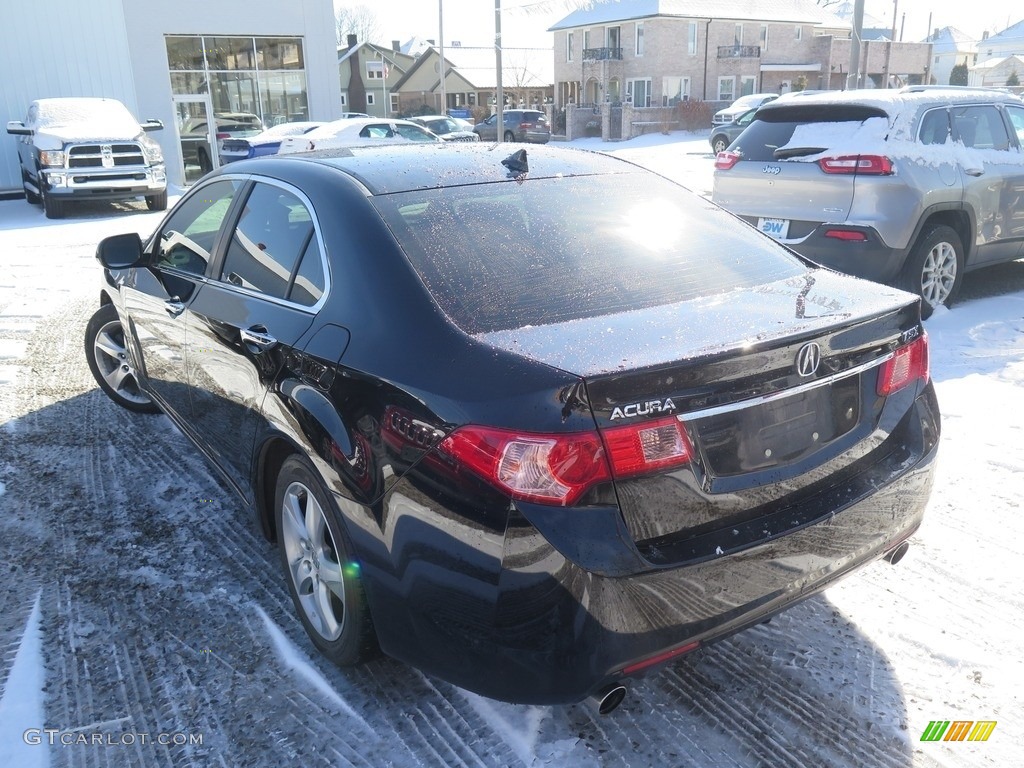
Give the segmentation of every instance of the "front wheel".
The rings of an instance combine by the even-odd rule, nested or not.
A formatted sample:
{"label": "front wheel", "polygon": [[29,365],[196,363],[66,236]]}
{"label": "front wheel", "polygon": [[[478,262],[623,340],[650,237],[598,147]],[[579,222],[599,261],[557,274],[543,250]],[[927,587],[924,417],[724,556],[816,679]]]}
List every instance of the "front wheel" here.
{"label": "front wheel", "polygon": [[935,225],[922,233],[911,251],[903,270],[901,287],[922,297],[922,318],[928,318],[937,307],[951,304],[962,282],[964,267],[963,245],[959,236],[955,230],[945,225]]}
{"label": "front wheel", "polygon": [[165,189],[163,192],[153,195],[149,195],[145,196],[146,204],[149,211],[163,211],[167,209],[168,199],[167,191]]}
{"label": "front wheel", "polygon": [[729,143],[724,136],[716,136],[712,141],[712,146],[713,150],[716,155],[726,150]]}
{"label": "front wheel", "polygon": [[157,413],[159,409],[148,396],[141,391],[137,382],[132,364],[127,354],[123,329],[114,305],[107,304],[99,309],[88,322],[85,337],[85,351],[89,367],[98,385],[111,400],[129,410],[140,413]]}
{"label": "front wheel", "polygon": [[274,503],[280,555],[289,590],[303,626],[316,647],[330,660],[342,667],[363,663],[376,653],[376,639],[360,575],[359,563],[355,561],[339,515],[327,491],[309,462],[303,457],[294,454],[284,462],[278,476]]}
{"label": "front wheel", "polygon": [[44,212],[47,219],[60,219],[65,217],[65,201],[54,195],[48,192],[41,190],[41,194]]}

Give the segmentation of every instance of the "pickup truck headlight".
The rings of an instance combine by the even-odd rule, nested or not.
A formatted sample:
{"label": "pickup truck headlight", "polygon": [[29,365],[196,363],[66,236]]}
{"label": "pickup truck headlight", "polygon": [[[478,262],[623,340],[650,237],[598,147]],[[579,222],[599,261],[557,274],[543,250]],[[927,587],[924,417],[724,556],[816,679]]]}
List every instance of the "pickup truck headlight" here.
{"label": "pickup truck headlight", "polygon": [[45,150],[40,152],[40,161],[43,166],[50,167],[64,167],[65,163],[65,153],[62,151],[47,151]]}
{"label": "pickup truck headlight", "polygon": [[152,140],[143,140],[142,145],[143,151],[146,159],[149,164],[155,164],[162,163],[164,159],[160,145],[156,142]]}

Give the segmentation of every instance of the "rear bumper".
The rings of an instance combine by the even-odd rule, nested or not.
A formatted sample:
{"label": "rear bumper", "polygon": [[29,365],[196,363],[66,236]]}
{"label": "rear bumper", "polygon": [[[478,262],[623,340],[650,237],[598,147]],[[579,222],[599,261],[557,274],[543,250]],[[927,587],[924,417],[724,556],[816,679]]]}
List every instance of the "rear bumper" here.
{"label": "rear bumper", "polygon": [[[460,553],[446,546],[449,562],[480,565],[460,573],[420,571],[413,590],[392,590],[377,582],[371,592],[371,603],[384,651],[436,675],[486,696],[519,703],[553,704],[575,702],[626,676],[625,669],[691,643],[708,644],[753,625],[806,598],[889,551],[913,534],[920,524],[932,485],[940,419],[932,385],[919,392],[902,426],[909,438],[880,466],[863,472],[863,486],[842,489],[842,502],[825,508],[811,523],[751,547],[681,565],[652,567],[624,576],[603,575],[553,545],[534,509],[527,516],[514,512],[505,533],[500,570],[490,574],[479,551]],[[591,549],[607,553],[630,544],[608,535],[594,519],[602,514],[599,508],[565,511],[585,518],[576,525],[595,534]]]}

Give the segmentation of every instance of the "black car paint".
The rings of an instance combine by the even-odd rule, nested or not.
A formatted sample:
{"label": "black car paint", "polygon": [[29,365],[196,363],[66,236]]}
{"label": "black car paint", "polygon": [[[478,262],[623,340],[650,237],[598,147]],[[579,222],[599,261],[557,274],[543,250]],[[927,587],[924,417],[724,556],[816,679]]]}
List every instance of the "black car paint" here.
{"label": "black car paint", "polygon": [[[760,621],[891,549],[917,529],[929,490],[940,421],[932,384],[919,382],[885,399],[873,394],[874,377],[864,375],[859,444],[815,474],[799,463],[762,470],[728,491],[739,499],[735,518],[678,529],[677,522],[641,512],[652,491],[688,508],[708,508],[728,478],[709,478],[701,462],[658,476],[598,485],[570,509],[512,500],[436,448],[459,425],[472,423],[542,432],[573,432],[605,427],[614,404],[670,395],[682,413],[786,388],[794,376],[785,363],[804,340],[826,334],[828,363],[839,368],[890,349],[919,328],[916,306],[906,295],[822,271],[808,271],[809,282],[771,286],[719,304],[698,301],[647,310],[641,316],[598,318],[588,332],[573,323],[471,337],[453,326],[436,307],[367,197],[457,178],[463,183],[517,182],[486,147],[469,151],[494,162],[465,162],[449,149],[416,149],[416,163],[403,151],[330,160],[342,152],[238,162],[212,177],[263,178],[288,183],[308,195],[327,251],[331,288],[318,312],[274,306],[239,289],[146,266],[108,273],[104,299],[118,305],[142,383],[255,510],[264,531],[274,537],[267,493],[285,451],[309,455],[345,519],[359,562],[380,644],[386,653],[474,691],[513,702],[573,702],[620,678],[624,667],[657,653],[695,641],[711,642]],[[581,153],[548,151],[531,156],[531,177],[552,173],[632,173],[632,166]],[[237,330],[259,323],[282,344],[258,353],[238,340]],[[160,333],[141,347],[138,322]],[[785,476],[795,493],[767,488]],[[250,460],[248,468],[226,458],[231,449]],[[186,306],[175,316],[165,306],[176,296]],[[207,274],[214,275],[224,254],[217,252]],[[181,297],[181,281],[194,285]]]}

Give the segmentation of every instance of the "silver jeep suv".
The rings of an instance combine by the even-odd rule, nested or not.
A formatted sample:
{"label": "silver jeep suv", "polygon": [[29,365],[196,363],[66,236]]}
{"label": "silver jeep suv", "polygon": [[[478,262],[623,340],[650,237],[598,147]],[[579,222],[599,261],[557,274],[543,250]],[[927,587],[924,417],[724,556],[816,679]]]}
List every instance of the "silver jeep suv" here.
{"label": "silver jeep suv", "polygon": [[759,109],[755,119],[715,161],[713,200],[813,261],[840,271],[903,288],[923,296],[923,315],[954,298],[965,271],[1024,256],[1024,101],[1006,92],[966,88],[911,87],[901,90],[826,92],[796,100],[780,99]]}

